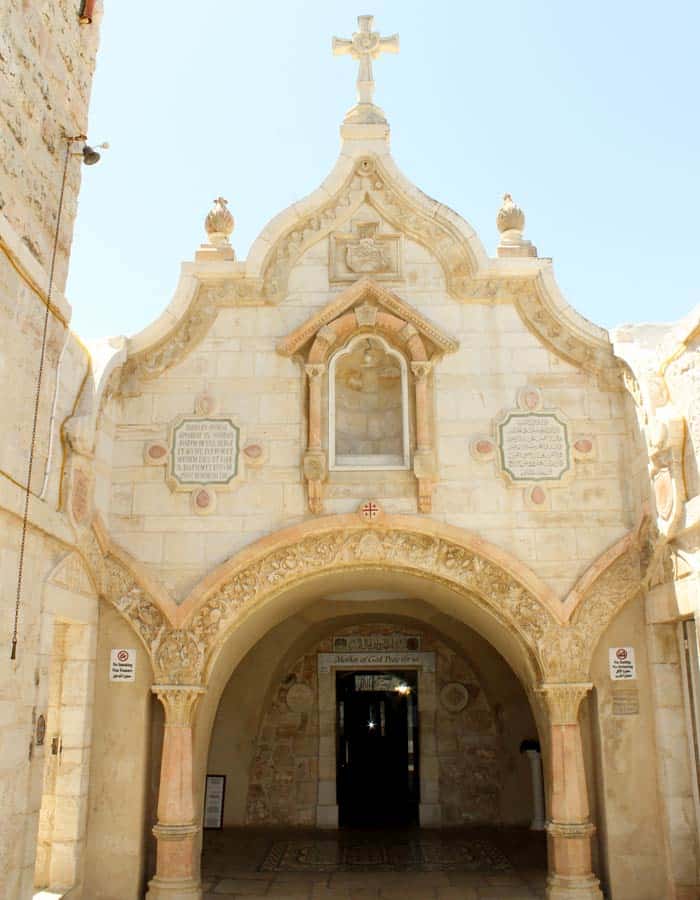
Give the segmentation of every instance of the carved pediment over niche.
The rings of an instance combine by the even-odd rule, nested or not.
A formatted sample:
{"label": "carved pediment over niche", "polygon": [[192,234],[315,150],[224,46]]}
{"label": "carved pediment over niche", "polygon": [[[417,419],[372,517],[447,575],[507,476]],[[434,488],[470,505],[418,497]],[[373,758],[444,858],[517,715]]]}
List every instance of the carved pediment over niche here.
{"label": "carved pediment over niche", "polygon": [[[322,493],[329,470],[371,470],[412,467],[418,486],[418,510],[430,513],[437,474],[429,398],[431,366],[442,356],[459,348],[457,343],[395,294],[364,277],[277,344],[278,353],[300,359],[308,380],[308,440],[302,468],[308,487],[309,509],[316,514],[323,511]],[[411,447],[409,420],[409,397],[412,393],[415,413],[415,445]],[[327,429],[322,425],[324,384],[328,401]],[[337,363],[347,356],[348,372]]]}
{"label": "carved pediment over niche", "polygon": [[324,330],[344,314],[350,312],[351,316],[343,322],[343,337],[360,328],[376,329],[377,325],[377,312],[380,310],[403,322],[404,333],[397,331],[393,338],[401,343],[408,341],[414,333],[420,336],[425,345],[426,360],[458,350],[458,343],[403,300],[395,293],[381,286],[368,277],[363,277],[278,343],[277,350],[281,355],[290,356],[301,355],[305,361],[311,362],[320,355],[309,346],[317,338],[328,345],[328,350],[341,337],[336,326],[330,331]]}

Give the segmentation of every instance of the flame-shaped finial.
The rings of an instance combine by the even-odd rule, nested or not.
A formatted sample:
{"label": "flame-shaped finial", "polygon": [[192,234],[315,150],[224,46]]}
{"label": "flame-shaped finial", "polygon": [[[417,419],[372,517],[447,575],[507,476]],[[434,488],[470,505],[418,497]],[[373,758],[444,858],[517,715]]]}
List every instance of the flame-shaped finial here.
{"label": "flame-shaped finial", "polygon": [[207,215],[205,219],[205,230],[212,243],[228,243],[235,226],[235,220],[227,205],[228,201],[219,195],[213,202],[212,208]]}
{"label": "flame-shaped finial", "polygon": [[525,214],[515,203],[510,193],[503,194],[503,202],[501,207],[498,212],[496,221],[499,232],[502,234],[509,231],[514,231],[523,232],[525,224]]}

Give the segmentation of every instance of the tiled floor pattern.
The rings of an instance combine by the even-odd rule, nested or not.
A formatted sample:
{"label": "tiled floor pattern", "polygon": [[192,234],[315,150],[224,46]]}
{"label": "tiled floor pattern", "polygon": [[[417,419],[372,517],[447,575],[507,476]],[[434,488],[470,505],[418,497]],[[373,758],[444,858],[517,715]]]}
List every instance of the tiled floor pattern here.
{"label": "tiled floor pattern", "polygon": [[[203,883],[205,900],[232,900],[236,898],[271,897],[287,900],[302,900],[373,898],[410,900],[543,900],[546,875],[546,845],[544,836],[519,829],[459,829],[440,831],[390,832],[315,832],[239,829],[227,829],[219,832],[206,832],[204,840]],[[376,850],[370,857],[386,859],[387,853],[380,852],[383,846],[425,840],[434,848],[437,842],[446,846],[445,858],[454,860],[469,842],[482,842],[495,847],[508,859],[513,867],[507,871],[458,869],[453,861],[442,870],[420,871],[413,865],[409,867],[394,866],[392,871],[377,871],[370,866],[352,865],[328,870],[328,853],[321,854],[325,865],[301,871],[260,871],[275,844],[286,841],[297,844],[305,840],[311,843],[323,841],[337,842],[341,848],[371,844]],[[338,859],[347,859],[347,854],[339,852]]]}

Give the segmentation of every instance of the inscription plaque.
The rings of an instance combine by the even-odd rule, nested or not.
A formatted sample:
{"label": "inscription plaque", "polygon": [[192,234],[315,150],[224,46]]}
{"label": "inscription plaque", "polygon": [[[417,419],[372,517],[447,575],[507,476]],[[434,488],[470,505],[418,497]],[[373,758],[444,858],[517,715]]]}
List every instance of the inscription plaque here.
{"label": "inscription plaque", "polygon": [[571,468],[571,450],[567,424],[554,412],[532,412],[510,411],[498,425],[497,429],[500,466],[513,482],[559,481]]}
{"label": "inscription plaque", "polygon": [[218,484],[223,485],[227,484],[238,474],[239,429],[230,418],[183,418],[174,427],[172,431],[169,461],[170,474],[177,487],[189,488],[196,485]]}
{"label": "inscription plaque", "polygon": [[612,703],[612,714],[616,716],[634,716],[639,715],[640,710],[639,699],[639,694],[637,688],[631,688],[619,689],[613,690]]}
{"label": "inscription plaque", "polygon": [[435,654],[432,650],[428,652],[411,652],[375,653],[359,652],[337,653],[318,653],[318,673],[328,673],[333,668],[345,668],[406,667],[422,667],[425,672],[435,672]]}
{"label": "inscription plaque", "polygon": [[381,651],[387,652],[398,651],[407,651],[411,652],[420,651],[421,647],[421,637],[417,635],[406,635],[398,633],[390,634],[350,635],[333,637],[333,649],[334,653]]}

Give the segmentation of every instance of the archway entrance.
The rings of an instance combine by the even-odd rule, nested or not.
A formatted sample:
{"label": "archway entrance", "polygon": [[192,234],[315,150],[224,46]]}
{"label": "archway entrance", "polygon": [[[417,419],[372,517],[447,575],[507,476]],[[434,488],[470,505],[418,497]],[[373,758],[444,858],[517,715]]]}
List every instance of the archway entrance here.
{"label": "archway entrance", "polygon": [[227,778],[220,828],[205,831],[202,865],[203,882],[215,891],[234,879],[248,887],[268,880],[273,893],[290,876],[304,884],[324,879],[330,892],[349,880],[393,884],[399,875],[418,877],[430,897],[434,889],[470,884],[486,886],[498,876],[504,891],[543,890],[546,873],[545,833],[530,831],[534,809],[530,761],[519,752],[523,740],[536,741],[538,733],[526,693],[503,657],[474,630],[417,598],[374,589],[316,597],[261,638],[236,667],[223,691],[213,726],[206,773]]}
{"label": "archway entrance", "polygon": [[[546,766],[549,862],[548,898],[602,900],[598,882],[592,871],[591,844],[596,828],[590,823],[584,745],[578,713],[590,687],[583,625],[569,622],[570,612],[532,572],[499,548],[462,530],[409,516],[381,516],[378,522],[348,515],[319,518],[265,538],[210,573],[175,612],[175,626],[160,639],[153,659],[158,682],[153,688],[166,710],[155,835],[158,843],[156,875],[149,883],[149,898],[198,897],[201,841],[201,811],[204,807],[206,775],[217,769],[212,735],[215,723],[230,730],[225,746],[236,771],[235,791],[227,791],[223,819],[233,810],[243,824],[229,827],[337,827],[336,732],[319,725],[327,701],[305,681],[317,668],[318,647],[308,665],[301,660],[312,640],[330,639],[329,627],[356,624],[362,616],[392,625],[402,619],[420,623],[454,646],[460,628],[485,644],[515,685],[529,716],[528,731],[541,735]],[[421,716],[420,810],[442,826],[483,820],[484,808],[512,811],[526,794],[518,783],[511,803],[498,802],[499,790],[490,790],[498,756],[493,746],[475,748],[478,767],[468,754],[455,750],[455,760],[471,764],[466,793],[444,789],[436,728],[426,729],[426,716]],[[487,744],[498,740],[502,711],[485,690],[479,693],[488,708],[479,717]],[[532,738],[521,735],[507,746],[532,747]],[[230,691],[239,697],[226,715],[223,711]],[[461,735],[455,733],[444,745],[458,749]],[[307,847],[302,855],[306,862],[317,851]],[[459,764],[442,771],[460,776]],[[303,733],[296,734],[297,718],[305,723]],[[285,850],[277,848],[278,859],[288,858]]]}

